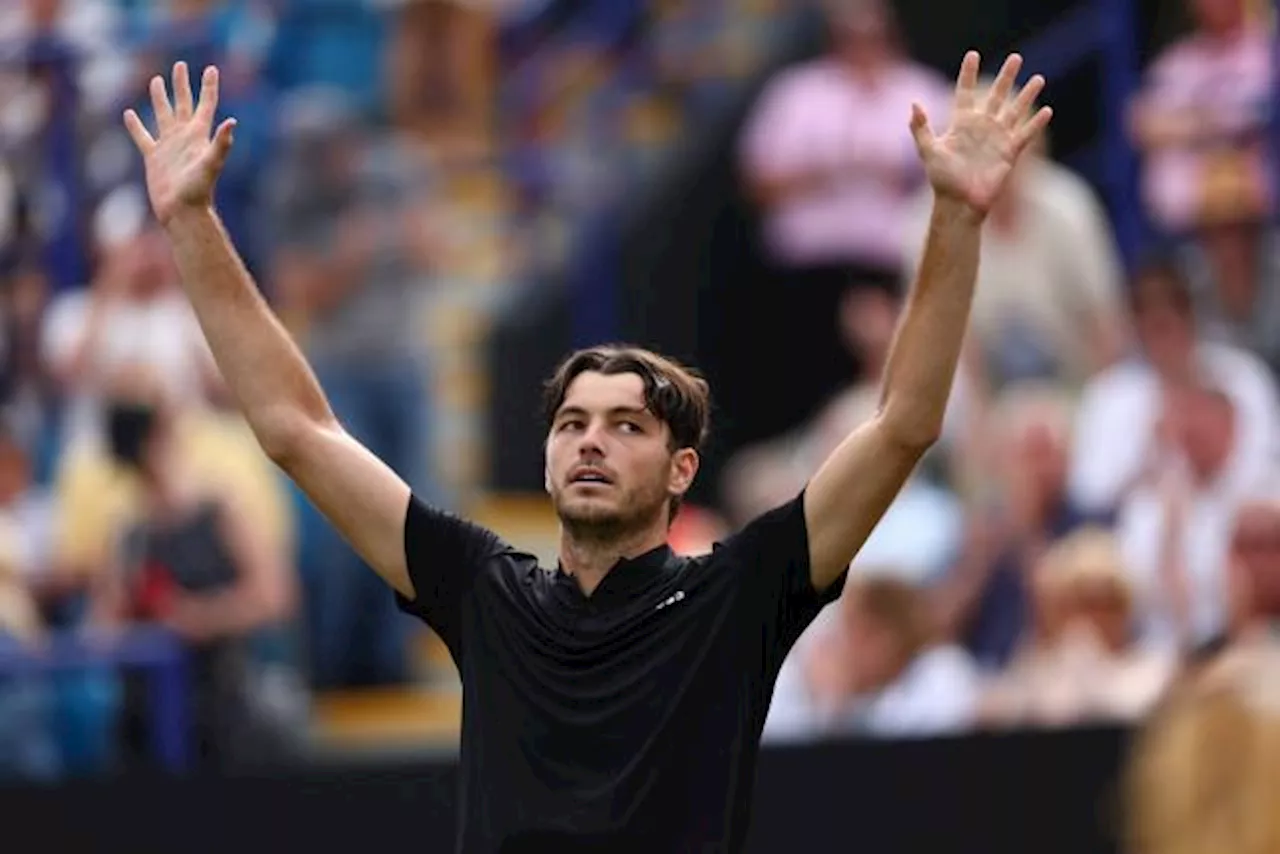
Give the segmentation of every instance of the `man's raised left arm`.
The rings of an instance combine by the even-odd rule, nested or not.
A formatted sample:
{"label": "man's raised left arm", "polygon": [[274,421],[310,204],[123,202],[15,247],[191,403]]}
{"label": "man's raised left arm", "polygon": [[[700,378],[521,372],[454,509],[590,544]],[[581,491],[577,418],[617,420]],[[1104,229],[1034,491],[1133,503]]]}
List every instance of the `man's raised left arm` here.
{"label": "man's raised left arm", "polygon": [[1044,79],[1036,75],[1016,94],[1014,85],[1022,59],[1011,55],[987,93],[979,97],[977,79],[980,60],[975,51],[966,54],[956,85],[955,107],[947,133],[935,137],[922,108],[915,106],[910,125],[935,195],[922,259],[893,343],[884,376],[880,405],[875,417],[851,433],[826,460],[807,486],[804,505],[812,582],[823,591],[841,576],[924,454],[939,436],[964,340],[977,274],[982,223],[1018,156],[1051,119],[1048,107],[1032,112]]}

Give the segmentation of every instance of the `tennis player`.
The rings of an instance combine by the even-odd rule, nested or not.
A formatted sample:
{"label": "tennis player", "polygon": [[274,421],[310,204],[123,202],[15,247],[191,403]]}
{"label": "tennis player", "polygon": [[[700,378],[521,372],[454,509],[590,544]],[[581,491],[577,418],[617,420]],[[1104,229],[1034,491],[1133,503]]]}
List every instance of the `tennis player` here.
{"label": "tennis player", "polygon": [[678,558],[666,544],[672,514],[698,472],[699,448],[708,427],[708,388],[695,373],[649,350],[605,346],[571,354],[548,384],[544,479],[562,526],[558,566],[548,569],[492,532],[419,501],[407,483],[343,430],[304,359],[247,274],[212,205],[213,187],[233,143],[234,119],[216,125],[218,71],[205,69],[197,101],[184,63],[174,65],[171,95],[162,76],[150,81],[156,125],[152,134],[132,110],[123,119],[145,162],[150,201],[170,241],[185,288],[227,384],[263,448],[394,590],[402,608],[426,621],[446,642],[459,668],[463,689],[458,852],[736,852],[744,845],[759,740],[779,666],[799,634],[840,591],[850,561],[940,430],[973,296],[982,223],[1019,155],[1050,120],[1050,110],[1034,106],[1045,81],[1037,75],[1019,89],[1020,56],[1010,55],[990,89],[978,90],[979,55],[968,53],[959,73],[950,128],[937,135],[918,105],[908,121],[936,198],[923,256],[888,362],[879,414],[844,440],[796,498],[753,521],[704,557]]}

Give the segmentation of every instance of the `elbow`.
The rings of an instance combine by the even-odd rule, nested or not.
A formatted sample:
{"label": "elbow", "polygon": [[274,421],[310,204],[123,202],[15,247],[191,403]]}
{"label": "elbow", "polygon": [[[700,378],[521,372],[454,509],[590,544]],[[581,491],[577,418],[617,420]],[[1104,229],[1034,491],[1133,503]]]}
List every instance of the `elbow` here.
{"label": "elbow", "polygon": [[877,417],[877,425],[890,446],[906,454],[917,458],[921,457],[941,439],[943,417],[899,411],[893,407],[885,407]]}
{"label": "elbow", "polygon": [[335,419],[314,417],[292,408],[282,408],[249,418],[250,425],[263,452],[278,467],[287,472],[301,459],[305,457],[305,450],[313,441],[314,436],[319,432],[328,429],[340,429]]}

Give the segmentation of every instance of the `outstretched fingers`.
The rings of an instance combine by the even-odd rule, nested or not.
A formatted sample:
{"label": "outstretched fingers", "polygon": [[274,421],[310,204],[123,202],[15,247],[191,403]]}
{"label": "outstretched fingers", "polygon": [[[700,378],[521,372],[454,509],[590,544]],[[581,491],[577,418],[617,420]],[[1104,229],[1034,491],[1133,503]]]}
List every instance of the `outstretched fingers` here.
{"label": "outstretched fingers", "polygon": [[231,150],[234,140],[234,131],[236,124],[236,119],[228,118],[221,123],[214,134],[212,143],[206,154],[206,166],[215,174],[220,172]]}
{"label": "outstretched fingers", "polygon": [[143,122],[134,110],[130,109],[125,111],[123,118],[125,127],[138,150],[144,155],[150,152],[155,145],[155,141],[146,128]]}
{"label": "outstretched fingers", "polygon": [[1006,104],[1000,115],[1000,120],[1009,127],[1016,127],[1031,116],[1036,101],[1044,87],[1045,83],[1043,76],[1037,74],[1032,77],[1022,89],[1014,100]]}
{"label": "outstretched fingers", "polygon": [[215,66],[209,66],[204,69],[202,78],[200,96],[196,114],[211,127],[216,113],[219,96],[219,72]]}
{"label": "outstretched fingers", "polygon": [[174,111],[176,118],[181,121],[189,120],[194,112],[194,100],[187,63],[178,60],[173,67]]}
{"label": "outstretched fingers", "polygon": [[972,107],[976,98],[977,83],[980,64],[980,56],[976,51],[970,50],[965,54],[956,83],[955,98],[956,107],[963,110]]}
{"label": "outstretched fingers", "polygon": [[934,143],[934,135],[923,107],[918,103],[913,103],[910,124],[910,129],[917,147],[921,153],[927,152]]}
{"label": "outstretched fingers", "polygon": [[996,78],[987,97],[985,107],[986,112],[992,115],[998,114],[1004,107],[1009,98],[1018,74],[1022,65],[1022,57],[1014,52],[1007,57]]}
{"label": "outstretched fingers", "polygon": [[1014,136],[1014,144],[1017,151],[1022,151],[1033,140],[1045,130],[1051,121],[1053,113],[1050,107],[1045,106],[1040,108],[1036,113],[1016,130]]}
{"label": "outstretched fingers", "polygon": [[163,77],[156,75],[151,80],[149,88],[153,110],[155,114],[158,132],[161,136],[175,123],[174,113],[167,92]]}

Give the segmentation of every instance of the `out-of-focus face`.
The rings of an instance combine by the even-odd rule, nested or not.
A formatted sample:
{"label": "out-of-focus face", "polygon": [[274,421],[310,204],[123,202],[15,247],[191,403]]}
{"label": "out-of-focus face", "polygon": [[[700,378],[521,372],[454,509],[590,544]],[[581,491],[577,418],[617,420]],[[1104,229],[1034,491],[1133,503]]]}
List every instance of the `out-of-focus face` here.
{"label": "out-of-focus face", "polygon": [[850,292],[841,301],[839,319],[841,330],[846,346],[854,353],[877,360],[882,359],[887,352],[896,328],[898,308],[894,298],[882,289],[871,287],[863,287]]}
{"label": "out-of-focus face", "polygon": [[1237,625],[1253,617],[1275,618],[1280,615],[1280,503],[1261,502],[1245,506],[1238,513],[1229,548],[1227,582],[1228,604],[1233,620]]}
{"label": "out-of-focus face", "polygon": [[546,485],[561,523],[576,537],[598,540],[616,539],[656,524],[665,524],[670,499],[688,490],[697,469],[698,455],[691,449],[671,450],[669,428],[646,407],[642,377],[630,373],[610,375],[585,371],[571,382],[553,421],[546,444],[545,467]]}
{"label": "out-of-focus face", "polygon": [[1229,403],[1205,392],[1192,389],[1173,394],[1173,403],[1177,407],[1176,432],[1182,449],[1193,469],[1203,477],[1213,477],[1227,465],[1235,445],[1235,418]]}
{"label": "out-of-focus face", "polygon": [[838,50],[842,53],[851,54],[882,50],[889,46],[892,35],[892,22],[882,0],[838,0],[830,4],[829,16]]}
{"label": "out-of-focus face", "polygon": [[1072,588],[1067,597],[1069,617],[1068,621],[1086,626],[1111,650],[1119,652],[1128,646],[1132,628],[1131,611],[1128,599],[1119,585],[1105,582],[1081,583]]}
{"label": "out-of-focus face", "polygon": [[1195,329],[1192,320],[1182,306],[1177,304],[1171,293],[1172,285],[1161,280],[1161,274],[1150,273],[1135,281],[1135,330],[1148,359],[1158,372],[1166,376],[1176,375],[1184,368],[1189,359],[1195,344]]}
{"label": "out-of-focus face", "polygon": [[893,627],[860,606],[855,595],[853,602],[847,603],[842,637],[846,647],[845,652],[849,669],[850,686],[853,693],[871,693],[892,684],[903,667],[905,653]]}
{"label": "out-of-focus face", "polygon": [[28,0],[27,4],[31,21],[38,27],[43,28],[51,27],[58,19],[61,12],[61,0]]}
{"label": "out-of-focus face", "polygon": [[1206,31],[1214,33],[1230,31],[1240,26],[1245,19],[1246,10],[1244,0],[1191,0],[1191,12],[1198,26]]}
{"label": "out-of-focus face", "polygon": [[1009,450],[1012,455],[1011,465],[1028,479],[1040,495],[1050,496],[1060,493],[1065,483],[1067,466],[1067,450],[1065,437],[1051,422],[1047,414],[1029,420],[1015,436]]}

